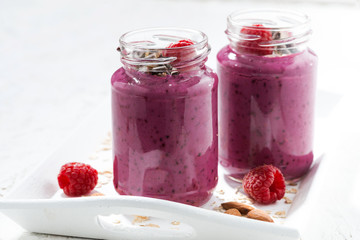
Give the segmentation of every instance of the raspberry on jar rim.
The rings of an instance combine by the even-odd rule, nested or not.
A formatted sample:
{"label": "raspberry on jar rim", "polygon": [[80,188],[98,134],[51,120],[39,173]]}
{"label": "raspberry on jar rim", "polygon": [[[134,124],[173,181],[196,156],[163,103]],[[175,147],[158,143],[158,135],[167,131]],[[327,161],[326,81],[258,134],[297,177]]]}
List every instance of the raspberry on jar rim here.
{"label": "raspberry on jar rim", "polygon": [[176,48],[183,47],[187,46],[194,45],[194,42],[192,40],[188,39],[184,39],[177,42],[178,43],[174,43],[168,44],[170,45],[166,48]]}
{"label": "raspberry on jar rim", "polygon": [[171,43],[165,48],[170,50],[165,50],[163,54],[166,57],[176,57],[176,60],[171,64],[177,64],[182,61],[189,61],[193,59],[196,53],[196,50],[192,48],[187,48],[185,47],[193,45],[195,44],[192,40],[188,39],[184,39],[175,43]]}
{"label": "raspberry on jar rim", "polygon": [[[261,24],[254,24],[254,25],[247,27],[243,27],[240,32],[244,37],[245,38],[250,38],[248,39],[240,40],[237,45],[238,50],[242,51],[240,52],[255,54],[260,56],[267,55],[271,55],[273,51],[272,47],[261,46],[262,43],[271,41],[272,40],[272,33],[268,30]],[[250,39],[253,38],[255,39]]]}

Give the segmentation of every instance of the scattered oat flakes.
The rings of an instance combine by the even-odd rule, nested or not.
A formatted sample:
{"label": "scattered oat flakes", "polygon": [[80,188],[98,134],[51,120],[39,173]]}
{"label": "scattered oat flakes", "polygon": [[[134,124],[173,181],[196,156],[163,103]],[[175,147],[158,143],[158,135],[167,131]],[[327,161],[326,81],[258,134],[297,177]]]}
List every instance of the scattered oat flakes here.
{"label": "scattered oat flakes", "polygon": [[226,194],[225,193],[224,190],[221,189],[216,192],[222,195]]}
{"label": "scattered oat flakes", "polygon": [[224,211],[224,210],[221,205],[220,206],[216,206],[212,208],[213,210],[218,211]]}
{"label": "scattered oat flakes", "polygon": [[254,204],[254,200],[253,200],[249,198],[247,200],[252,204]]}
{"label": "scattered oat flakes", "polygon": [[104,145],[110,145],[111,144],[111,140],[109,138],[105,139],[102,143]]}
{"label": "scattered oat flakes", "polygon": [[297,193],[297,189],[296,188],[292,188],[288,190],[287,188],[285,192],[288,193],[296,194]]}
{"label": "scattered oat flakes", "polygon": [[104,176],[109,177],[110,174],[111,176],[111,178],[113,173],[110,171],[105,170],[107,171],[105,171],[99,171],[98,173],[101,175],[106,175]]}
{"label": "scattered oat flakes", "polygon": [[135,223],[141,223],[149,220],[151,218],[147,216],[134,216],[134,219],[132,223],[134,224]]}
{"label": "scattered oat flakes", "polygon": [[103,151],[108,151],[112,149],[109,147],[104,147],[100,149]]}
{"label": "scattered oat flakes", "polygon": [[150,223],[150,224],[143,225],[139,225],[139,226],[144,227],[151,227],[160,228],[160,226],[159,225]]}
{"label": "scattered oat flakes", "polygon": [[281,218],[285,218],[286,216],[286,215],[285,211],[280,211],[276,212],[274,217]]}
{"label": "scattered oat flakes", "polygon": [[180,222],[176,221],[171,222],[172,225],[180,225]]}
{"label": "scattered oat flakes", "polygon": [[100,178],[98,184],[100,186],[96,186],[100,188],[101,187],[104,185],[108,184],[110,181],[108,180],[102,180],[104,179],[100,180]]}
{"label": "scattered oat flakes", "polygon": [[288,185],[293,186],[297,186],[297,183],[295,182],[289,182]]}
{"label": "scattered oat flakes", "polygon": [[93,193],[89,196],[106,196],[104,194],[99,192],[94,192],[96,193]]}
{"label": "scattered oat flakes", "polygon": [[211,203],[211,206],[214,206],[216,203],[216,201],[215,201]]}
{"label": "scattered oat flakes", "polygon": [[100,185],[104,185],[108,184],[111,180],[112,179],[112,175],[108,174],[105,174],[99,173],[98,184]]}
{"label": "scattered oat flakes", "polygon": [[292,202],[292,200],[287,197],[283,197],[283,199],[284,199],[286,204],[291,204]]}
{"label": "scattered oat flakes", "polygon": [[114,220],[113,223],[116,224],[120,224],[122,222],[119,220]]}
{"label": "scattered oat flakes", "polygon": [[89,156],[90,161],[91,160],[94,160],[98,158],[96,155],[93,155]]}
{"label": "scattered oat flakes", "polygon": [[271,210],[264,210],[266,213],[270,215],[272,212]]}

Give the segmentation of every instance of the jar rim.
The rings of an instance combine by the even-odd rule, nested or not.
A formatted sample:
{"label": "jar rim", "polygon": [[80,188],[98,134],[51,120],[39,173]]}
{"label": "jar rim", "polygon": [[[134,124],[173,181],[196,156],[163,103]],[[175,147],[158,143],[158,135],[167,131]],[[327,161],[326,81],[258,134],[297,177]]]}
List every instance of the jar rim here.
{"label": "jar rim", "polygon": [[[249,27],[249,28],[253,27],[250,25],[246,25],[238,24],[236,17],[241,16],[247,14],[262,14],[260,13],[269,14],[287,14],[287,15],[295,17],[295,16],[299,17],[303,19],[303,21],[293,25],[289,26],[275,27],[271,27],[270,24],[263,27],[257,27],[257,29],[278,30],[287,30],[300,27],[304,27],[309,25],[311,21],[308,15],[302,12],[293,10],[265,9],[253,9],[249,10],[238,10],[231,13],[227,18],[228,24],[236,25],[244,27]],[[252,19],[250,20],[264,21],[273,22],[273,20],[269,20],[260,18],[258,19]],[[295,23],[294,21],[290,21],[287,19],[282,19],[278,16],[279,20],[287,21],[289,23]],[[243,19],[246,20],[246,18]]]}
{"label": "jar rim", "polygon": [[[182,49],[197,48],[206,45],[208,41],[208,38],[206,34],[201,31],[193,29],[188,28],[170,27],[155,27],[151,28],[141,28],[136,30],[132,30],[125,33],[119,38],[120,46],[127,48],[135,48],[141,50],[165,50],[169,48],[165,47],[154,47],[144,46],[138,45],[133,42],[127,42],[126,39],[132,35],[138,34],[140,33],[154,31],[165,32],[169,30],[174,31],[181,31],[189,33],[197,34],[203,38],[201,39],[203,40],[194,42],[194,44],[186,46],[179,47],[175,47],[172,49]],[[163,37],[167,37],[175,39],[177,37],[161,34],[156,35],[160,37],[163,35]],[[179,38],[177,39],[181,40],[183,39]]]}
{"label": "jar rim", "polygon": [[[119,51],[121,56],[120,60],[125,66],[146,72],[153,72],[159,74],[163,74],[165,72],[169,74],[177,74],[181,71],[184,71],[192,66],[204,63],[207,59],[207,57],[211,50],[207,35],[201,31],[187,28],[171,27],[159,27],[155,28],[144,28],[127,32],[121,36],[119,40],[120,44]],[[174,47],[170,44],[179,43],[180,40],[190,40],[194,43],[184,46]]]}
{"label": "jar rim", "polygon": [[230,45],[233,50],[241,52],[256,52],[261,55],[285,55],[294,53],[300,51],[305,48],[306,43],[308,42],[312,33],[310,26],[310,19],[308,15],[299,11],[276,9],[254,9],[250,10],[239,10],[232,13],[227,17],[227,28],[225,32],[230,40]]}

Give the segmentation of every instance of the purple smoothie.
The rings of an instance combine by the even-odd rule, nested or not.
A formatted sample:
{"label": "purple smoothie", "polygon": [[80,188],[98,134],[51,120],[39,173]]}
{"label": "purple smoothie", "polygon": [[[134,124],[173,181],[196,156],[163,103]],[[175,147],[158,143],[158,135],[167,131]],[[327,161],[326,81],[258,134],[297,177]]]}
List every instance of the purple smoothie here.
{"label": "purple smoothie", "polygon": [[218,144],[217,133],[217,75],[207,67],[203,66],[175,75],[157,76],[137,71],[130,71],[120,68],[112,75],[112,97],[114,164],[114,184],[117,191],[121,194],[143,196],[165,199],[198,206],[203,204],[210,198],[211,194],[217,183]]}
{"label": "purple smoothie", "polygon": [[218,53],[219,99],[219,159],[221,164],[233,178],[239,179],[251,169],[262,164],[271,164],[279,168],[287,179],[297,179],[306,173],[313,161],[313,141],[315,82],[317,63],[317,57],[309,48],[300,52],[281,56],[261,56],[234,52],[228,45]]}

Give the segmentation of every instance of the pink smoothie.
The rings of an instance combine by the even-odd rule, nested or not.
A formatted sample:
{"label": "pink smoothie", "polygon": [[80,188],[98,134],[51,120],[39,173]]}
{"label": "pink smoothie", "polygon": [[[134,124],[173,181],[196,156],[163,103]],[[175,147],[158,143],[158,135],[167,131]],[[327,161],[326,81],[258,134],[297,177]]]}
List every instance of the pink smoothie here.
{"label": "pink smoothie", "polygon": [[204,203],[210,198],[211,194],[217,183],[218,144],[217,133],[217,86],[218,82],[216,74],[205,66],[198,69],[182,73],[178,75],[157,76],[136,71],[126,71],[122,67],[114,73],[111,80],[112,86],[112,104],[114,145],[114,184],[117,191],[121,194],[143,196],[165,199],[198,206]]}
{"label": "pink smoothie", "polygon": [[303,51],[283,56],[262,56],[241,54],[233,52],[227,45],[218,54],[219,98],[219,159],[221,164],[228,172],[232,176],[239,179],[252,168],[264,164],[272,164],[278,167],[287,179],[294,179],[298,178],[306,173],[313,161],[313,139],[315,82],[317,62],[317,56],[309,49]]}

